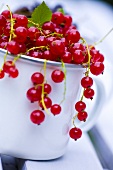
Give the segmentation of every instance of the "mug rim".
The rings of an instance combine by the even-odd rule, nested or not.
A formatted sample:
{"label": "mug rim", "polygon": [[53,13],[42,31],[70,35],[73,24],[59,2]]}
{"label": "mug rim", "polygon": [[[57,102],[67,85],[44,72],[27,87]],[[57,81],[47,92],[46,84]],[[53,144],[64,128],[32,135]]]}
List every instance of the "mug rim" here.
{"label": "mug rim", "polygon": [[[25,60],[37,63],[42,64],[44,64],[44,59],[36,58],[30,56],[24,55],[20,55],[20,58]],[[68,68],[80,69],[84,69],[84,67],[82,65],[78,64],[79,65],[75,64],[71,64],[65,63],[65,67]],[[63,63],[54,61],[48,60],[46,60],[46,64],[48,65],[48,64],[52,66],[60,67],[63,65],[61,64]],[[5,54],[7,50],[0,48],[0,53],[3,53],[5,56]],[[8,53],[9,56],[15,56],[9,52]]]}

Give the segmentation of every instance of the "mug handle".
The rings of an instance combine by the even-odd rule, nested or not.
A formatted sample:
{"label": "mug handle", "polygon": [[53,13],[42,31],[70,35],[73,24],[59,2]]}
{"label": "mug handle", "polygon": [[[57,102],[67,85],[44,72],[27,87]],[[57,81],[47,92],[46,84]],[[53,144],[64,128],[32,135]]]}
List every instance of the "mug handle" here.
{"label": "mug handle", "polygon": [[[78,128],[79,126],[82,130],[83,131],[87,131],[91,129],[93,127],[97,120],[101,112],[102,106],[104,105],[106,97],[106,94],[104,84],[100,81],[96,79],[95,81],[94,79],[95,83],[95,89],[96,87],[95,91],[96,93],[96,97],[93,107],[93,109],[88,110],[88,112],[89,114],[87,119],[86,122],[82,122],[79,124],[78,122]],[[87,101],[86,104],[87,106]]]}

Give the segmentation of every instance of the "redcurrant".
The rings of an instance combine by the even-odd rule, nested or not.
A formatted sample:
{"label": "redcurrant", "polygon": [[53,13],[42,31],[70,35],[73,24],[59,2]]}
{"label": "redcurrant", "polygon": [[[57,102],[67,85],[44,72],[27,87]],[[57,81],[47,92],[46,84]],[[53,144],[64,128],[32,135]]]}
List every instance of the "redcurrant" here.
{"label": "redcurrant", "polygon": [[87,76],[85,78],[84,76],[81,80],[81,83],[82,87],[87,88],[92,86],[93,84],[93,79],[91,77]]}
{"label": "redcurrant", "polygon": [[35,124],[36,124],[40,125],[44,120],[45,119],[45,115],[42,111],[38,110],[34,110],[31,114],[30,117],[31,121]]}
{"label": "redcurrant", "polygon": [[61,110],[61,106],[59,104],[55,104],[51,106],[51,112],[53,115],[57,115],[60,114]]}
{"label": "redcurrant", "polygon": [[86,111],[82,111],[77,114],[77,118],[81,121],[86,121],[86,119],[88,115]]}
{"label": "redcurrant", "polygon": [[75,127],[71,129],[70,128],[69,134],[71,138],[75,140],[79,139],[82,135],[82,133],[81,129],[80,129],[76,127]]}
{"label": "redcurrant", "polygon": [[87,88],[86,90],[85,88],[84,95],[87,99],[88,98],[93,99],[94,94],[94,90],[90,88]]}
{"label": "redcurrant", "polygon": [[33,84],[42,84],[44,81],[44,76],[39,72],[35,72],[31,77],[31,82],[32,80]]}
{"label": "redcurrant", "polygon": [[56,83],[61,83],[63,81],[65,76],[64,75],[63,71],[56,69],[58,70],[54,70],[51,75],[52,80]]}
{"label": "redcurrant", "polygon": [[75,105],[75,109],[79,112],[83,111],[84,109],[85,111],[86,105],[83,101],[78,101]]}

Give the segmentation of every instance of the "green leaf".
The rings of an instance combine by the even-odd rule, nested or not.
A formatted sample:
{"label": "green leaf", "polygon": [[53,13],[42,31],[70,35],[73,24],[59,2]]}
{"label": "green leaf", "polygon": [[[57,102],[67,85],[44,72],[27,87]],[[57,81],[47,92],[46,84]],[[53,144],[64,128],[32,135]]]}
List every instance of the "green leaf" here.
{"label": "green leaf", "polygon": [[32,21],[39,24],[41,27],[43,24],[44,23],[51,20],[52,16],[52,12],[49,8],[45,3],[44,1],[36,8],[35,9],[32,14]]}
{"label": "green leaf", "polygon": [[64,10],[62,9],[64,8],[58,8],[58,10],[56,11],[63,13],[61,14],[65,14]]}

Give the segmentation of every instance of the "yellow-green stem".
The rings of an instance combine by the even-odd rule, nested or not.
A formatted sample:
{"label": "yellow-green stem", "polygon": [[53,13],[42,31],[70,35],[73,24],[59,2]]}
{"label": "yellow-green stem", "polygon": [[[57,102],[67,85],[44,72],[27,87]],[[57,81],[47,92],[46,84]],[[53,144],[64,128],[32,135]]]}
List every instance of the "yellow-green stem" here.
{"label": "yellow-green stem", "polygon": [[75,120],[77,116],[77,113],[72,119],[72,123],[74,127],[76,127],[75,122]]}
{"label": "yellow-green stem", "polygon": [[83,42],[84,43],[85,43],[87,49],[88,57],[88,63],[87,61],[88,67],[87,74],[86,74],[88,77],[90,70],[90,61],[91,57],[90,52],[88,45],[86,41],[82,36],[81,39]]}
{"label": "yellow-green stem", "polygon": [[47,35],[46,37],[57,35],[59,37],[63,37],[63,34],[59,34],[59,33],[54,32],[52,33]]}
{"label": "yellow-green stem", "polygon": [[10,20],[11,28],[10,32],[9,43],[11,41],[13,33],[14,33],[14,29],[13,28],[14,24],[12,16],[12,13],[8,5],[7,6],[10,12]]}
{"label": "yellow-green stem", "polygon": [[66,73],[67,73],[65,65],[63,61],[61,59],[62,65],[62,66],[64,74],[64,87],[63,98],[61,102],[60,101],[60,105],[64,102],[66,93]]}
{"label": "yellow-green stem", "polygon": [[80,100],[82,101],[84,97],[84,93],[85,89],[84,89]]}
{"label": "yellow-green stem", "polygon": [[36,26],[39,27],[39,24],[36,23],[28,19],[28,22],[31,23]]}
{"label": "yellow-green stem", "polygon": [[20,53],[19,55],[17,55],[14,59],[12,64],[14,65],[17,60],[21,57]]}
{"label": "yellow-green stem", "polygon": [[113,28],[111,28],[111,30],[101,39],[93,44],[90,48],[92,48],[92,47],[97,45],[104,41],[107,36],[113,31]]}
{"label": "yellow-green stem", "polygon": [[28,52],[32,50],[43,48],[49,49],[48,48],[47,46],[39,46],[37,47],[33,47],[26,51]]}
{"label": "yellow-green stem", "polygon": [[46,75],[46,64],[47,60],[45,58],[44,64],[44,68],[43,66],[44,72],[44,83],[42,85],[42,94],[41,99],[42,97],[41,101],[44,109],[48,114],[50,114],[47,108],[46,107],[45,103],[44,102],[44,86]]}

